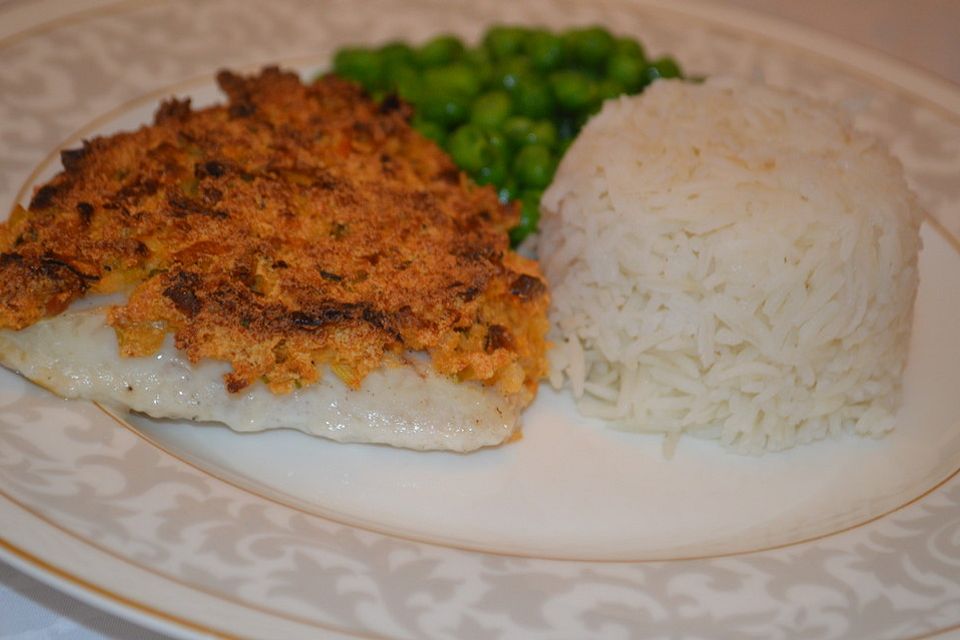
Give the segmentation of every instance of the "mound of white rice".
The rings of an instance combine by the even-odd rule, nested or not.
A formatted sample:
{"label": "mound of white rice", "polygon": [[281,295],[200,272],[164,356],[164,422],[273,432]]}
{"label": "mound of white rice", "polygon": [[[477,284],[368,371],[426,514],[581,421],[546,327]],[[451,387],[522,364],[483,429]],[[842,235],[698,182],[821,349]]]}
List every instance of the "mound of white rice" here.
{"label": "mound of white rice", "polygon": [[603,417],[631,430],[667,433],[669,445],[683,432],[716,439],[741,451],[780,450],[848,429],[877,436],[892,428],[899,401],[916,290],[921,213],[898,164],[874,138],[854,130],[843,113],[792,93],[723,79],[699,84],[660,80],[640,96],[612,100],[589,122],[563,160],[553,183],[544,196],[540,257],[552,289],[555,350],[551,351],[553,385],[570,384],[584,414]]}

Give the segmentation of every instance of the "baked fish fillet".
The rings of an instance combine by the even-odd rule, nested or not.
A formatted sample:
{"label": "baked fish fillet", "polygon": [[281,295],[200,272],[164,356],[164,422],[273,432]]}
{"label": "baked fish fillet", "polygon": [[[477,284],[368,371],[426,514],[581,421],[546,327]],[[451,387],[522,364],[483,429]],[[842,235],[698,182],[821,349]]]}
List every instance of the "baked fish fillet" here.
{"label": "baked fish fillet", "polygon": [[158,107],[152,126],[92,139],[61,155],[64,170],[35,190],[28,208],[17,206],[0,228],[0,361],[59,394],[124,406],[157,417],[218,421],[242,431],[288,427],[345,441],[385,443],[402,447],[464,451],[508,440],[546,371],[547,290],[537,263],[510,251],[508,231],[518,219],[517,207],[501,203],[493,187],[474,185],[439,147],[410,127],[411,109],[396,97],[374,103],[358,86],[331,75],[306,85],[295,74],[268,67],[253,77],[222,72],[216,77],[229,101],[196,111],[187,100],[168,100]]}
{"label": "baked fish fillet", "polygon": [[152,417],[221,422],[241,433],[288,427],[341,442],[378,443],[419,450],[444,450],[464,452],[501,443],[512,435],[524,402],[520,396],[504,396],[491,387],[476,383],[457,383],[436,373],[425,358],[411,358],[370,372],[359,389],[351,389],[335,375],[326,375],[313,384],[278,397],[261,383],[232,394],[224,390],[223,377],[230,369],[226,363],[207,361],[191,364],[169,337],[162,348],[150,357],[120,358],[114,330],[106,324],[105,308],[67,312],[42,320],[21,331],[0,330],[0,361],[62,397],[89,399],[112,407],[132,410]]}

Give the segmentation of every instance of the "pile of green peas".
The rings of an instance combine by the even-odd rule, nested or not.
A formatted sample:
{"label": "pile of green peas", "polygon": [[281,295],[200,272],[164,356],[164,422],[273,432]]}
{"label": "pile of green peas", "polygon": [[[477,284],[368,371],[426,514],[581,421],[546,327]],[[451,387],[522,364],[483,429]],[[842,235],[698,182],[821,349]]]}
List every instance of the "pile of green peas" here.
{"label": "pile of green peas", "polygon": [[458,166],[480,184],[492,184],[503,202],[519,200],[521,204],[520,222],[509,234],[514,247],[536,230],[539,219],[539,203],[543,190],[550,184],[560,158],[591,114],[597,112],[604,100],[620,95],[638,93],[657,78],[683,77],[680,68],[671,57],[648,60],[642,46],[635,38],[616,37],[603,27],[581,27],[558,33],[544,29],[497,25],[487,30],[478,46],[466,47],[461,39],[451,35],[439,35],[416,47],[397,41],[377,48],[349,47],[338,50],[334,58],[334,73],[359,82],[376,100],[394,92],[415,107],[413,126],[448,152]]}

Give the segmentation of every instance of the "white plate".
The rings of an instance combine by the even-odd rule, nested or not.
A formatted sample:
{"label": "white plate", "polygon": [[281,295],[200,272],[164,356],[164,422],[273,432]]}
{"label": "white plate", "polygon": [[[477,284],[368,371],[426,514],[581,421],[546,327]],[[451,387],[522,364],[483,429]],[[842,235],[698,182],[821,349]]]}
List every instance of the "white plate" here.
{"label": "white plate", "polygon": [[752,15],[700,6],[610,1],[588,4],[556,0],[516,3],[385,2],[331,3],[210,0],[203,3],[122,3],[1,41],[0,93],[0,202],[23,201],[28,187],[57,169],[55,150],[90,135],[144,123],[158,98],[174,93],[212,100],[212,74],[218,67],[251,68],[275,61],[309,72],[343,43],[417,40],[444,30],[474,38],[494,20],[557,26],[598,22],[640,37],[652,51],[674,53],[692,73],[734,72],[840,102],[890,144],[931,214],[924,236],[915,336],[906,381],[906,402],[893,435],[880,441],[848,437],[758,459],[731,455],[707,442],[683,440],[673,461],[661,458],[658,438],[614,433],[576,415],[567,397],[545,389],[526,417],[522,442],[465,456],[338,444],[284,432],[240,436],[218,427],[117,421],[95,406],[58,400],[8,372],[0,370],[0,518],[3,556],[62,588],[150,625],[186,636],[210,633],[258,637],[575,638],[647,635],[909,637],[960,624],[960,430],[960,339],[960,250],[948,230],[960,231],[960,92],[869,54]]}

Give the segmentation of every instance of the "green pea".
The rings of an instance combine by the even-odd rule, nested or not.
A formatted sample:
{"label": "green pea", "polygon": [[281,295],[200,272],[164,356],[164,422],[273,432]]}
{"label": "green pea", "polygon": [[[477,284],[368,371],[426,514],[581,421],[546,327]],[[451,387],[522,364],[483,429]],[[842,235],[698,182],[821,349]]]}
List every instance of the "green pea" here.
{"label": "green pea", "polygon": [[479,80],[469,66],[458,63],[450,65],[430,68],[424,71],[420,85],[420,95],[416,106],[425,117],[449,128],[457,125],[467,120],[470,114],[470,105],[480,89]]}
{"label": "green pea", "polygon": [[497,155],[487,164],[480,168],[473,176],[476,182],[481,185],[485,185],[489,184],[499,188],[506,181],[508,174],[508,161],[502,156]]}
{"label": "green pea", "polygon": [[549,71],[558,67],[562,64],[564,52],[561,38],[554,34],[543,30],[538,30],[529,37],[525,48],[533,67],[540,71]]}
{"label": "green pea", "polygon": [[464,122],[468,119],[470,110],[470,100],[462,97],[426,90],[420,97],[417,107],[423,117],[445,127],[450,128]]}
{"label": "green pea", "polygon": [[538,144],[524,146],[517,154],[513,164],[514,174],[518,182],[528,188],[535,189],[542,189],[548,186],[553,177],[556,167],[556,160],[547,146]]}
{"label": "green pea", "polygon": [[511,113],[512,103],[510,96],[507,92],[500,90],[483,93],[473,102],[471,109],[470,122],[482,128],[491,129],[497,129]]}
{"label": "green pea", "polygon": [[499,60],[503,60],[516,55],[522,50],[524,41],[527,34],[526,30],[518,27],[502,26],[494,26],[487,31],[483,39],[483,45],[490,53],[493,58]]}
{"label": "green pea", "polygon": [[615,53],[619,55],[625,55],[636,59],[645,62],[646,57],[643,47],[639,41],[629,37],[619,37],[615,39]]}
{"label": "green pea", "polygon": [[627,92],[624,86],[615,80],[606,77],[597,83],[597,95],[600,102],[597,105],[598,110],[601,102],[619,96]]}
{"label": "green pea", "polygon": [[558,106],[564,111],[570,113],[584,111],[590,108],[596,101],[596,87],[594,81],[586,74],[579,71],[567,70],[553,73],[550,77],[550,84]]}
{"label": "green pea", "polygon": [[412,104],[417,104],[419,100],[421,92],[421,85],[422,75],[412,66],[398,64],[388,72],[388,88],[394,91],[402,98]]}
{"label": "green pea", "polygon": [[509,176],[510,161],[509,152],[505,139],[498,133],[484,130],[472,124],[467,124],[458,128],[448,139],[448,150],[457,165],[469,174],[479,185],[491,184],[498,187],[505,182]]}
{"label": "green pea", "polygon": [[460,61],[472,68],[482,86],[486,87],[494,81],[495,71],[495,66],[488,51],[482,47],[477,47],[466,50]]}
{"label": "green pea", "polygon": [[479,93],[481,86],[479,79],[469,65],[454,63],[454,64],[426,69],[423,74],[423,89],[425,93],[451,95],[470,100]]}
{"label": "green pea", "polygon": [[518,186],[515,179],[508,177],[501,185],[498,190],[498,197],[501,203],[505,204],[517,198],[519,194]]}
{"label": "green pea", "polygon": [[341,76],[358,82],[369,91],[380,86],[382,74],[382,60],[377,53],[369,49],[348,47],[338,50],[334,57],[334,72]]}
{"label": "green pea", "polygon": [[514,110],[518,113],[533,118],[541,118],[549,116],[554,111],[555,103],[550,87],[545,83],[533,77],[522,81],[516,86],[513,92],[513,100]]}
{"label": "green pea", "polygon": [[378,51],[385,69],[395,65],[411,65],[415,63],[414,52],[411,46],[403,42],[391,42],[381,47]]}
{"label": "green pea", "polygon": [[528,189],[520,192],[520,200],[539,206],[541,198],[542,198],[543,190],[537,189]]}
{"label": "green pea", "polygon": [[541,120],[534,123],[528,132],[525,137],[525,143],[529,145],[540,145],[552,148],[558,144],[558,133],[557,128],[551,120]]}
{"label": "green pea", "polygon": [[476,177],[486,167],[491,167],[502,161],[504,157],[501,151],[497,146],[493,145],[482,129],[469,123],[458,128],[453,132],[448,140],[448,149],[452,158],[460,168]]}
{"label": "green pea", "polygon": [[425,137],[432,140],[440,146],[444,145],[446,138],[446,131],[442,126],[429,120],[419,118],[415,118],[412,123],[413,128],[415,129]]}
{"label": "green pea", "polygon": [[495,84],[511,92],[521,84],[529,79],[532,75],[531,65],[528,58],[522,57],[514,57],[500,63],[497,67],[494,80]]}
{"label": "green pea", "polygon": [[494,130],[484,130],[484,134],[491,148],[495,150],[495,152],[506,157],[510,155],[510,145],[505,136]]}
{"label": "green pea", "polygon": [[534,124],[533,120],[524,116],[509,116],[503,123],[501,127],[501,131],[507,140],[514,145],[519,147],[526,144],[526,138]]}
{"label": "green pea", "polygon": [[646,66],[642,59],[624,54],[616,54],[608,59],[606,69],[607,78],[618,83],[628,92],[634,93],[640,90],[645,82],[644,74]]}
{"label": "green pea", "polygon": [[551,120],[547,119],[536,121],[520,116],[512,116],[505,121],[501,129],[506,139],[515,147],[521,147],[529,145],[541,145],[547,147],[552,147],[558,143],[558,129]]}
{"label": "green pea", "polygon": [[535,232],[538,226],[540,215],[539,205],[542,194],[540,190],[529,190],[522,193],[520,199],[520,218],[517,225],[509,231],[512,246],[516,247],[518,245],[531,234]]}
{"label": "green pea", "polygon": [[668,79],[669,78],[682,78],[682,73],[680,67],[672,58],[667,57],[663,57],[652,62],[644,71],[645,80],[648,83],[660,78]]}
{"label": "green pea", "polygon": [[599,68],[611,54],[614,50],[615,44],[613,36],[605,29],[601,27],[588,27],[569,31],[565,35],[566,47],[572,60],[577,64],[591,68]]}
{"label": "green pea", "polygon": [[539,145],[547,147],[552,147],[557,144],[559,136],[557,128],[551,120],[545,119],[536,121],[523,116],[512,116],[503,122],[501,129],[505,138],[515,147],[521,147],[531,145]]}
{"label": "green pea", "polygon": [[460,39],[451,35],[440,35],[429,40],[418,48],[414,53],[415,62],[422,67],[431,67],[449,64],[457,60],[464,53],[464,46]]}
{"label": "green pea", "polygon": [[473,47],[466,50],[462,56],[461,61],[472,66],[491,64],[495,63],[489,51],[483,47]]}
{"label": "green pea", "polygon": [[520,221],[517,226],[514,227],[509,230],[509,235],[511,247],[515,249],[533,232],[528,225],[523,223],[524,219],[522,203]]}

